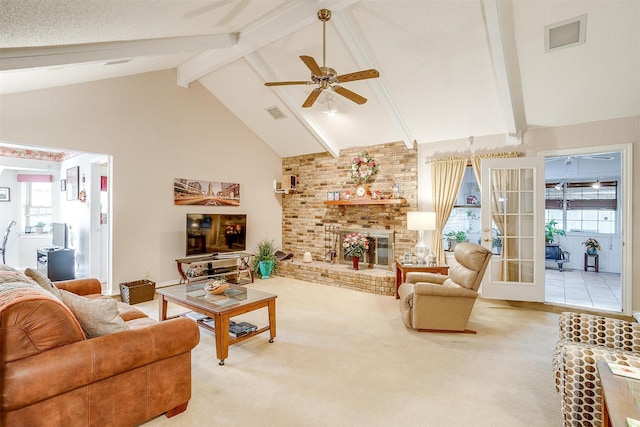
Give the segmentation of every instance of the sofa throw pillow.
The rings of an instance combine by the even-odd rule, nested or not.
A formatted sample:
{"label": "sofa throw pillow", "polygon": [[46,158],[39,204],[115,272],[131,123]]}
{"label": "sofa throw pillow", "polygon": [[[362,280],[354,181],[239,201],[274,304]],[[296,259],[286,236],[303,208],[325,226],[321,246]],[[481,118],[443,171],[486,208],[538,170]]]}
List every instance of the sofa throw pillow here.
{"label": "sofa throw pillow", "polygon": [[60,299],[60,290],[52,283],[50,279],[39,271],[28,267],[25,271],[25,275],[31,278],[43,288],[51,293],[59,299]]}
{"label": "sofa throw pillow", "polygon": [[108,298],[102,299],[102,298],[91,300],[64,290],[60,290],[61,301],[70,309],[77,319],[88,338],[92,338],[100,336],[107,335],[129,329],[128,325],[119,317],[117,303],[114,299]]}

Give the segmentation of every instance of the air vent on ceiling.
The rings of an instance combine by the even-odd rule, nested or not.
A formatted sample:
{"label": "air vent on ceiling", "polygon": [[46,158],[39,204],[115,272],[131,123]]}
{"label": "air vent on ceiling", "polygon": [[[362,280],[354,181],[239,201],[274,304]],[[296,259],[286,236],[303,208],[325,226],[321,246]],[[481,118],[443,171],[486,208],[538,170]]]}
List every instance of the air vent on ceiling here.
{"label": "air vent on ceiling", "polygon": [[574,18],[553,24],[544,27],[545,47],[545,52],[550,52],[564,48],[570,47],[585,43],[586,28],[587,14]]}
{"label": "air vent on ceiling", "polygon": [[277,107],[273,106],[271,107],[266,108],[266,111],[275,119],[281,119],[286,118],[286,117],[282,111]]}

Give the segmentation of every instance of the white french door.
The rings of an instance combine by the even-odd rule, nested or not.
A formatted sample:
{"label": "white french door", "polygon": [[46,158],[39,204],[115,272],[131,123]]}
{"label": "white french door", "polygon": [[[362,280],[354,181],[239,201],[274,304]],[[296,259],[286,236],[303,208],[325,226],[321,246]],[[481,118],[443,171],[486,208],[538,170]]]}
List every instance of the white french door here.
{"label": "white french door", "polygon": [[543,302],[545,286],[544,279],[545,256],[544,229],[544,157],[520,157],[522,158],[482,159],[482,245],[491,250],[493,239],[500,239],[501,254],[494,254],[487,269],[481,290],[482,297],[497,299]]}

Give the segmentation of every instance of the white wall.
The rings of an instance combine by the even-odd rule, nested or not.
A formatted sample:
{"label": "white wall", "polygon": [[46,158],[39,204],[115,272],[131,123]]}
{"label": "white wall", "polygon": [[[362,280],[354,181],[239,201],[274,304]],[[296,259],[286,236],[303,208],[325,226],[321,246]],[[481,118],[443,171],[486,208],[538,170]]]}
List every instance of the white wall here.
{"label": "white wall", "polygon": [[[281,245],[281,206],[272,189],[272,180],[281,176],[281,159],[217,100],[198,83],[192,83],[189,89],[177,87],[175,71],[163,71],[134,76],[38,91],[0,96],[0,140],[13,143],[63,148],[112,155],[112,214],[110,218],[113,229],[113,270],[107,291],[117,291],[118,283],[143,278],[148,270],[156,282],[167,282],[179,279],[174,260],[185,255],[185,213],[190,212],[248,213],[248,248],[252,250],[260,238],[269,237]],[[241,183],[241,207],[174,206],[173,201],[173,178],[188,178]]]}
{"label": "white wall", "polygon": [[[498,135],[474,138],[473,144],[469,147],[467,139],[463,139],[436,143],[422,144],[418,145],[419,208],[426,210],[433,207],[431,184],[431,167],[424,161],[434,156],[451,156],[466,155],[472,152],[479,153],[490,151],[517,151],[524,152],[529,156],[535,156],[539,153],[554,150],[596,148],[602,152],[608,150],[607,146],[622,144],[633,144],[633,155],[632,170],[640,170],[640,116],[616,119],[552,128],[540,128],[527,131],[520,146],[504,146],[504,135]],[[632,198],[632,221],[635,226],[628,242],[629,247],[640,240],[640,210],[640,188],[637,177],[634,177],[634,183]],[[640,263],[633,263],[632,272],[633,293],[632,298],[632,309],[636,311],[640,310]],[[572,269],[582,265],[582,250],[571,251]],[[618,251],[621,244],[617,241]],[[635,253],[640,251],[636,246]],[[444,151],[441,147],[448,147]],[[601,265],[605,261],[601,259]]]}

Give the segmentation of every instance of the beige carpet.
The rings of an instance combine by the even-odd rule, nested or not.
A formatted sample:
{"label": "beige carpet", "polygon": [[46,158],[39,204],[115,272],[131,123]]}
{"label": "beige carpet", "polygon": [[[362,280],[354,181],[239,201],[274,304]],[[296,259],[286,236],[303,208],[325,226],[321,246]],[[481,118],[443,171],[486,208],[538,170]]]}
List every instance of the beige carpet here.
{"label": "beige carpet", "polygon": [[[144,426],[417,426],[561,426],[560,401],[554,389],[551,367],[552,351],[558,336],[557,330],[558,314],[497,304],[478,299],[468,327],[478,331],[478,335],[420,333],[406,329],[401,320],[397,299],[279,277],[267,280],[258,280],[251,286],[277,294],[277,336],[273,344],[268,344],[268,332],[231,347],[225,366],[218,366],[212,334],[201,329],[201,341],[192,354],[192,396],[187,411],[171,419],[160,416]],[[240,318],[259,324],[266,324],[266,309]],[[157,319],[157,300],[135,306]],[[185,310],[170,304],[174,312]]]}

